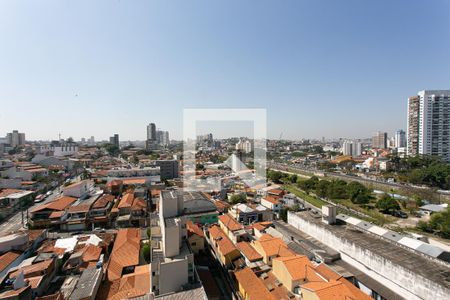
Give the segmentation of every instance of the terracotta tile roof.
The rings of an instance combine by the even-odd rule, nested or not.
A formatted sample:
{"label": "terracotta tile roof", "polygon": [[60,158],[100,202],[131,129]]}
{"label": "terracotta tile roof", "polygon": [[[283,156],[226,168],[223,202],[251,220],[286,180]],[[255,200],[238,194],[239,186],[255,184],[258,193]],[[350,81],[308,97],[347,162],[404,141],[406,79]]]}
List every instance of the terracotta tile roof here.
{"label": "terracotta tile roof", "polygon": [[32,289],[34,289],[38,288],[44,277],[44,275],[40,275],[42,276],[36,276],[27,278],[27,280],[31,286]]}
{"label": "terracotta tile roof", "polygon": [[280,257],[289,256],[294,256],[295,254],[294,252],[289,249],[282,239],[274,237],[268,234],[263,234],[260,239],[254,242],[255,244],[259,244],[259,245],[265,253],[260,253],[264,256],[274,256],[276,255]]}
{"label": "terracotta tile roof", "polygon": [[279,257],[274,259],[274,261],[278,261],[282,262],[285,267],[293,280],[303,280],[307,278],[308,268],[308,266],[312,268],[312,264],[306,256],[294,255],[296,256],[283,257]]}
{"label": "terracotta tile roof", "polygon": [[43,210],[49,210],[62,211],[65,209],[77,200],[76,198],[65,196],[63,196],[53,201],[43,204],[31,210],[30,212],[35,212]]}
{"label": "terracotta tile roof", "polygon": [[7,267],[15,261],[21,254],[21,253],[14,251],[9,251],[0,256],[0,272],[4,271]]}
{"label": "terracotta tile roof", "polygon": [[67,211],[71,213],[79,213],[88,212],[90,207],[89,205],[85,204],[79,204],[81,205],[72,206],[68,207]]}
{"label": "terracotta tile roof", "polygon": [[243,226],[232,217],[230,215],[226,214],[222,215],[221,214],[218,218],[220,222],[222,222],[223,225],[231,231],[236,231],[244,228],[243,227]]}
{"label": "terracotta tile roof", "polygon": [[130,208],[132,206],[134,199],[134,193],[130,192],[132,193],[126,193],[122,198],[118,206],[119,210],[121,208]]}
{"label": "terracotta tile roof", "polygon": [[50,219],[58,219],[62,217],[65,213],[64,211],[56,211],[52,212],[49,216]]}
{"label": "terracotta tile roof", "polygon": [[202,230],[195,224],[190,220],[189,219],[186,223],[187,230],[188,236],[197,235],[201,237],[204,237],[204,234]]}
{"label": "terracotta tile roof", "polygon": [[355,300],[368,300],[372,298],[361,291],[355,287],[353,288],[339,281],[333,280],[329,282],[310,282],[302,285],[301,288],[311,291],[315,293],[318,299],[323,300],[346,300],[350,299]]}
{"label": "terracotta tile roof", "polygon": [[146,207],[146,203],[144,199],[140,198],[135,198],[132,205],[131,209],[134,210],[144,210]]}
{"label": "terracotta tile roof", "polygon": [[87,181],[89,180],[83,180],[78,182],[77,182],[69,185],[63,188],[65,189],[63,190],[73,188],[79,186],[83,184]]}
{"label": "terracotta tile roof", "polygon": [[337,280],[342,277],[342,276],[335,272],[323,263],[321,263],[315,267],[316,272],[329,281],[332,280]]}
{"label": "terracotta tile roof", "polygon": [[124,267],[131,266],[135,266],[139,264],[140,246],[140,228],[129,228],[127,229],[120,229],[117,234],[112,252],[110,258],[107,271],[108,280],[111,281],[118,279],[122,276],[122,271]]}
{"label": "terracotta tile roof", "polygon": [[271,189],[266,192],[269,194],[274,194],[272,195],[282,196],[284,194],[284,190],[277,188],[273,189]]}
{"label": "terracotta tile roof", "polygon": [[349,281],[343,277],[341,277],[338,281],[345,285],[350,291],[354,296],[354,299],[363,300],[373,300],[373,298],[366,294],[364,292],[354,285]]}
{"label": "terracotta tile roof", "polygon": [[19,272],[23,272],[26,279],[28,276],[26,275],[33,274],[39,272],[46,271],[50,266],[53,263],[54,259],[49,259],[38,263],[23,267],[11,273],[9,277],[11,278],[15,278],[21,273]]}
{"label": "terracotta tile roof", "polygon": [[278,204],[280,203],[277,197],[274,197],[269,195],[269,196],[264,197],[263,199],[273,204]]}
{"label": "terracotta tile roof", "polygon": [[2,197],[6,197],[12,194],[23,192],[23,190],[13,189],[5,189],[0,192],[0,198]]}
{"label": "terracotta tile roof", "polygon": [[251,227],[260,231],[261,231],[271,226],[272,224],[272,222],[260,222],[256,223],[253,223]]}
{"label": "terracotta tile roof", "polygon": [[230,206],[227,202],[219,200],[215,200],[217,201],[214,201],[214,205],[215,204],[217,209],[222,212],[230,207]]}
{"label": "terracotta tile roof", "polygon": [[115,197],[113,195],[105,194],[100,197],[100,198],[95,201],[92,207],[94,209],[102,208],[106,207],[108,203],[114,201]]}
{"label": "terracotta tile roof", "polygon": [[269,291],[263,283],[253,272],[250,268],[245,268],[234,273],[238,282],[242,287],[248,295],[250,300],[268,299],[269,300],[273,299],[274,300],[276,299]]}
{"label": "terracotta tile roof", "polygon": [[237,249],[235,245],[233,243],[228,237],[222,230],[219,226],[215,225],[214,225],[209,228],[209,232],[212,239],[217,242],[218,248],[218,250],[223,254],[221,255],[226,255]]}
{"label": "terracotta tile roof", "polygon": [[34,241],[38,239],[44,232],[46,230],[42,229],[37,229],[33,230],[28,230],[29,241]]}
{"label": "terracotta tile roof", "polygon": [[250,262],[256,261],[258,260],[262,260],[262,256],[252,247],[250,243],[246,242],[243,241],[236,244],[236,245],[238,248]]}
{"label": "terracotta tile roof", "polygon": [[144,178],[134,178],[132,179],[123,179],[122,181],[124,186],[125,185],[141,185],[146,183],[146,179]]}
{"label": "terracotta tile roof", "polygon": [[100,258],[100,256],[102,252],[102,248],[91,244],[89,244],[84,248],[82,256],[82,260],[85,262],[95,261],[96,263]]}
{"label": "terracotta tile roof", "polygon": [[150,292],[150,286],[151,282],[150,273],[150,265],[136,266],[134,273],[124,275],[120,280],[118,292],[114,295],[108,299],[115,300],[119,300],[142,296]]}

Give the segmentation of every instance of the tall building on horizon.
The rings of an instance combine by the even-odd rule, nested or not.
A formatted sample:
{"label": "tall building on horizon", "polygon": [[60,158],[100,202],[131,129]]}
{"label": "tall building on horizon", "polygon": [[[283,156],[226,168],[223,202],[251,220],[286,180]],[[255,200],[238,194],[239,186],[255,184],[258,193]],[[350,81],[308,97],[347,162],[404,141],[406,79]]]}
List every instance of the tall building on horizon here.
{"label": "tall building on horizon", "polygon": [[118,147],[119,147],[119,136],[118,134],[114,134],[111,138],[110,136],[110,144],[112,144]]}
{"label": "tall building on horizon", "polygon": [[361,155],[362,153],[362,143],[354,140],[347,140],[343,142],[343,143],[342,149],[343,155],[348,156],[356,157]]}
{"label": "tall building on horizon", "polygon": [[386,132],[377,132],[372,138],[372,148],[382,149],[386,149],[388,145],[387,144],[388,141],[387,134]]}
{"label": "tall building on horizon", "polygon": [[13,130],[13,132],[9,133],[7,133],[6,140],[7,138],[7,142],[11,147],[15,147],[26,144],[25,143],[25,133],[19,133],[18,130]]}
{"label": "tall building on horizon", "polygon": [[417,96],[408,97],[407,126],[407,155],[429,155],[438,156],[446,161],[450,161],[450,94],[450,90],[423,90],[418,92]]}
{"label": "tall building on horizon", "polygon": [[149,123],[151,124],[147,125],[147,140],[154,141],[156,141],[157,140],[156,127],[155,123]]}
{"label": "tall building on horizon", "polygon": [[400,129],[401,130],[397,130],[394,137],[395,141],[395,148],[402,148],[406,147],[406,135],[405,131]]}

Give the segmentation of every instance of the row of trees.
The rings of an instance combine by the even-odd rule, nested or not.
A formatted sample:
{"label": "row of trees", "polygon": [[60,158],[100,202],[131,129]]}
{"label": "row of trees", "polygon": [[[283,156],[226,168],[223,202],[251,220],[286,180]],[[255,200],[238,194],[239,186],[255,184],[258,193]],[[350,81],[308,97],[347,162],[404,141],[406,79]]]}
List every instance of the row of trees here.
{"label": "row of trees", "polygon": [[415,184],[421,184],[446,189],[450,189],[450,165],[442,161],[439,157],[431,156],[417,156],[413,157],[402,158],[396,157],[390,158],[397,172],[400,180],[409,182]]}
{"label": "row of trees", "polygon": [[432,214],[429,222],[419,221],[417,227],[423,231],[432,233],[444,238],[450,239],[450,208],[447,208],[444,212],[436,213]]}
{"label": "row of trees", "polygon": [[360,204],[365,204],[369,202],[372,198],[372,190],[366,187],[358,182],[352,182],[348,183],[342,180],[320,180],[315,175],[307,180],[298,182],[298,187],[308,192],[313,191],[320,197],[336,200],[343,199],[350,199],[353,203]]}

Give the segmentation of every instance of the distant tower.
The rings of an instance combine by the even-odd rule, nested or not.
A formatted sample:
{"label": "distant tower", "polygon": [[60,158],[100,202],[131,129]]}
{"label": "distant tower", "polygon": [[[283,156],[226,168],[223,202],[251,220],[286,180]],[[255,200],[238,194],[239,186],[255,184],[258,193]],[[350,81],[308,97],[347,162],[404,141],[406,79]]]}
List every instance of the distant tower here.
{"label": "distant tower", "polygon": [[439,156],[446,161],[450,161],[450,90],[425,90],[418,92],[417,96],[408,97],[407,136],[407,151],[408,155],[430,155]]}
{"label": "distant tower", "polygon": [[157,138],[156,133],[156,127],[155,123],[150,123],[147,127],[147,140],[154,141],[156,141]]}

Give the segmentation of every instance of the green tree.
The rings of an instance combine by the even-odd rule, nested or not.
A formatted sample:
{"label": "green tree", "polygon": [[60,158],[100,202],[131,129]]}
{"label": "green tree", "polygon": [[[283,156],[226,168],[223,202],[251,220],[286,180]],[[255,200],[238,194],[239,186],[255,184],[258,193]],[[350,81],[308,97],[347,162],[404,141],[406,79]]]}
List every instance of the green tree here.
{"label": "green tree", "polygon": [[427,222],[420,221],[417,226],[421,230],[433,233],[443,238],[450,239],[450,208],[447,208],[445,211],[437,213],[432,214],[429,221]]}
{"label": "green tree", "polygon": [[295,174],[291,174],[289,177],[289,181],[292,183],[296,183],[298,179],[298,176]]}
{"label": "green tree", "polygon": [[371,195],[372,191],[364,186],[364,185],[358,182],[354,181],[351,181],[347,186],[347,192],[350,199],[353,203],[360,204],[366,204],[370,201],[372,197]]}
{"label": "green tree", "polygon": [[147,263],[150,263],[151,256],[150,258],[151,247],[149,242],[145,242],[147,243],[144,243],[141,249],[141,254],[143,258],[144,258]]}
{"label": "green tree", "polygon": [[243,193],[238,193],[240,194],[235,194],[230,197],[230,203],[234,205],[235,204],[241,203],[245,203],[247,200],[247,198],[245,194]]}
{"label": "green tree", "polygon": [[395,199],[387,194],[384,194],[376,203],[375,207],[377,208],[381,211],[386,213],[395,210],[399,210],[400,208],[400,206],[396,199]]}

